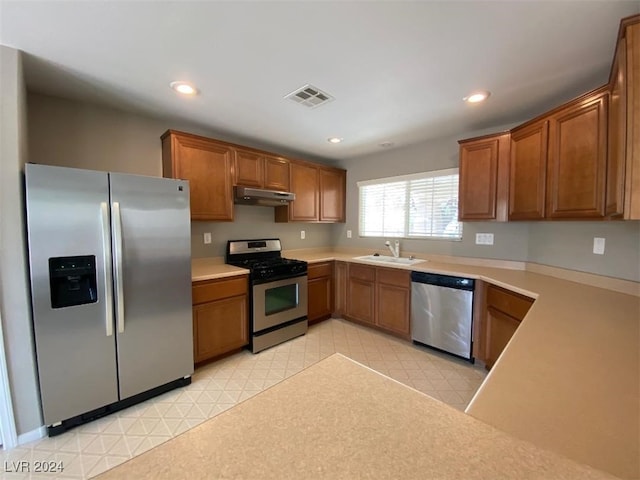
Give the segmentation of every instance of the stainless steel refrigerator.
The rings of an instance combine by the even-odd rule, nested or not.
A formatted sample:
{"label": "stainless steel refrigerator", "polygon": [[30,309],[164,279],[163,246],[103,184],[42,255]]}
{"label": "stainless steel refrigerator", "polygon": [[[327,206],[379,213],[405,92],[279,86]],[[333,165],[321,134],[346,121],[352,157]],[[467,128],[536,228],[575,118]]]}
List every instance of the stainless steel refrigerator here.
{"label": "stainless steel refrigerator", "polygon": [[188,384],[193,370],[193,335],[192,331],[189,186],[187,181],[30,164],[25,165],[26,202],[33,317],[42,411],[51,436],[88,419],[96,418],[180,385]]}

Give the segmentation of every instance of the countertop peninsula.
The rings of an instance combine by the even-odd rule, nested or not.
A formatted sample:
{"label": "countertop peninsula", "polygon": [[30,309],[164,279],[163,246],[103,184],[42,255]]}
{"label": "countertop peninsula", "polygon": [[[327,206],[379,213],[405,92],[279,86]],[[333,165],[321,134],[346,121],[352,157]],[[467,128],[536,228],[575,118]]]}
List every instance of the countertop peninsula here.
{"label": "countertop peninsula", "polygon": [[[489,262],[479,265],[428,260],[414,265],[394,267],[412,270],[465,276],[480,279],[536,299],[529,312],[466,410],[468,414],[513,436],[623,478],[640,478],[640,297],[526,270],[491,267]],[[338,260],[350,262],[377,264],[355,259],[356,254],[337,251],[297,251],[283,252],[286,257],[315,262]]]}

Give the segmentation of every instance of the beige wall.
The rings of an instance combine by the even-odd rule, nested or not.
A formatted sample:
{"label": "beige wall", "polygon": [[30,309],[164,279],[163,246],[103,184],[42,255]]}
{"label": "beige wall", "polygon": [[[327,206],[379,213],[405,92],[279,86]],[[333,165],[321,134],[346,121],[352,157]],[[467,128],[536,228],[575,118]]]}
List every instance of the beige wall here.
{"label": "beige wall", "polygon": [[27,133],[26,94],[23,78],[20,52],[0,45],[0,277],[0,305],[7,363],[17,434],[21,435],[39,428],[42,424],[36,375],[29,293],[29,283],[23,201],[23,168],[27,154],[26,137]]}

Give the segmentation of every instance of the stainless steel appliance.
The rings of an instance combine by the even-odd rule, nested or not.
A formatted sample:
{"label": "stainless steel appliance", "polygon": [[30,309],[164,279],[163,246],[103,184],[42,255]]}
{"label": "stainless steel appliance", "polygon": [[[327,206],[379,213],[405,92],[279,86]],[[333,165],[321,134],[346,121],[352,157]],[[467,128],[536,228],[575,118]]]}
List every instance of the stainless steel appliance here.
{"label": "stainless steel appliance", "polygon": [[28,164],[25,168],[27,217],[33,317],[42,410],[50,436],[83,422],[104,415],[180,385],[188,385],[193,369],[193,336],[192,332],[189,189],[187,181]]}
{"label": "stainless steel appliance", "polygon": [[308,325],[307,318],[307,262],[287,259],[281,257],[281,243],[279,239],[258,239],[256,240],[233,240],[227,242],[226,263],[245,268],[250,269],[251,301],[250,328],[251,350],[255,353],[290,339],[306,333]]}
{"label": "stainless steel appliance", "polygon": [[469,360],[473,363],[472,350],[472,322],[475,281],[472,279],[419,272],[411,272],[411,322],[412,338],[414,342],[435,348]]}
{"label": "stainless steel appliance", "polygon": [[295,194],[290,192],[262,189],[240,186],[234,186],[234,203],[241,204],[268,206],[280,206],[288,204],[295,199]]}

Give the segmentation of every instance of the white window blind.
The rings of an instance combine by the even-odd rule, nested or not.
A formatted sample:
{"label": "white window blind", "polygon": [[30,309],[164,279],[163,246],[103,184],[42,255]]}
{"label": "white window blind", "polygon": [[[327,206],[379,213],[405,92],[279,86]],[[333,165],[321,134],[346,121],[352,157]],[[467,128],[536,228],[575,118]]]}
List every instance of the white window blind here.
{"label": "white window blind", "polygon": [[373,237],[443,238],[462,239],[462,225],[458,220],[458,168],[359,182],[359,222],[360,236]]}

